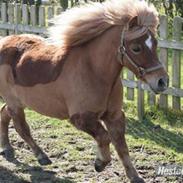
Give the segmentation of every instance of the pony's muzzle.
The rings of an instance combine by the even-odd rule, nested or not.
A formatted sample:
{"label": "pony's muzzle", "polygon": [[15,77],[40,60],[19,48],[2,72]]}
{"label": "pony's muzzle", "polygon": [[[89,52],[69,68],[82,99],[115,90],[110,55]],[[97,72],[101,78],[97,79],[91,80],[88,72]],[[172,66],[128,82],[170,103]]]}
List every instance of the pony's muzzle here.
{"label": "pony's muzzle", "polygon": [[163,92],[168,88],[169,82],[169,78],[167,74],[164,70],[159,70],[159,72],[154,74],[157,74],[155,75],[151,75],[153,74],[146,75],[145,80],[145,81],[149,86],[154,93],[157,94]]}
{"label": "pony's muzzle", "polygon": [[166,90],[168,88],[169,82],[169,77],[168,76],[165,76],[158,78],[154,84],[150,84],[151,89],[157,94],[162,92]]}

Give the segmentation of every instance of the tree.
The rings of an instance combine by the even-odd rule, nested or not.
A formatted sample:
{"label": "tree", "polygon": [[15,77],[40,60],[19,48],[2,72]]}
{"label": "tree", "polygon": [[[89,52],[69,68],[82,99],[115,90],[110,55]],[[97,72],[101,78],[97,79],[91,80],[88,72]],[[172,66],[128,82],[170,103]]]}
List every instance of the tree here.
{"label": "tree", "polygon": [[183,0],[175,0],[175,4],[177,12],[182,18],[183,16]]}
{"label": "tree", "polygon": [[60,4],[64,10],[68,8],[68,0],[60,0]]}
{"label": "tree", "polygon": [[170,16],[172,19],[174,16],[178,16],[178,15],[182,17],[183,17],[183,0],[150,0],[148,1],[155,5],[155,7],[161,10],[162,9],[166,15]]}

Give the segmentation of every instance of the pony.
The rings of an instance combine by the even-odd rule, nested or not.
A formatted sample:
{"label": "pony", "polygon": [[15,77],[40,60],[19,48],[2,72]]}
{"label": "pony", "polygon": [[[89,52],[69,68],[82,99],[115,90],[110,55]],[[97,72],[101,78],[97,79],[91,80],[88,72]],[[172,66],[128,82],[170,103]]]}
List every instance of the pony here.
{"label": "pony", "polygon": [[30,130],[25,118],[24,109],[28,107],[41,114],[51,117],[61,119],[68,119],[76,128],[85,132],[92,136],[96,140],[98,150],[95,162],[95,168],[98,172],[102,171],[111,160],[109,144],[112,142],[124,166],[127,176],[132,183],[143,183],[144,181],[138,174],[130,159],[128,147],[125,138],[125,116],[122,110],[122,84],[120,78],[120,73],[123,67],[127,67],[140,79],[149,85],[152,90],[156,93],[163,92],[168,87],[168,75],[158,58],[156,50],[157,46],[156,34],[159,21],[158,17],[158,13],[155,8],[144,1],[134,0],[108,0],[103,3],[93,3],[78,7],[73,8],[60,15],[52,20],[53,25],[48,30],[49,39],[44,39],[39,36],[37,36],[27,34],[7,36],[0,40],[0,93],[5,103],[1,110],[0,133],[0,141],[2,152],[6,158],[10,158],[14,156],[14,152],[8,137],[8,126],[11,119],[17,132],[28,144],[32,149],[40,164],[45,165],[50,164],[51,160],[48,157],[32,138]]}

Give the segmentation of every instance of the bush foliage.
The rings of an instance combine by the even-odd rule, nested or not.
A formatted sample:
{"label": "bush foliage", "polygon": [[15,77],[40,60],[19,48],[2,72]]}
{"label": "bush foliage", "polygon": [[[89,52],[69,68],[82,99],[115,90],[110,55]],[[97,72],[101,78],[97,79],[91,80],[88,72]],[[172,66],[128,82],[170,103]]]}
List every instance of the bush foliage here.
{"label": "bush foliage", "polygon": [[173,18],[175,16],[179,16],[183,17],[183,0],[149,0],[149,2],[153,3],[155,6],[156,7],[159,9],[163,10],[163,14],[164,13],[169,16]]}

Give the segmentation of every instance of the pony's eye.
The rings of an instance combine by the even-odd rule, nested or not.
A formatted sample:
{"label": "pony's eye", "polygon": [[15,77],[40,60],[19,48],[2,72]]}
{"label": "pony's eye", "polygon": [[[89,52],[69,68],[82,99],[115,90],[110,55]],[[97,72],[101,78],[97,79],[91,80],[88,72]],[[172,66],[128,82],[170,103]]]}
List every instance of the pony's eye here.
{"label": "pony's eye", "polygon": [[131,45],[131,49],[135,54],[139,54],[141,52],[142,48],[140,44],[133,44]]}

